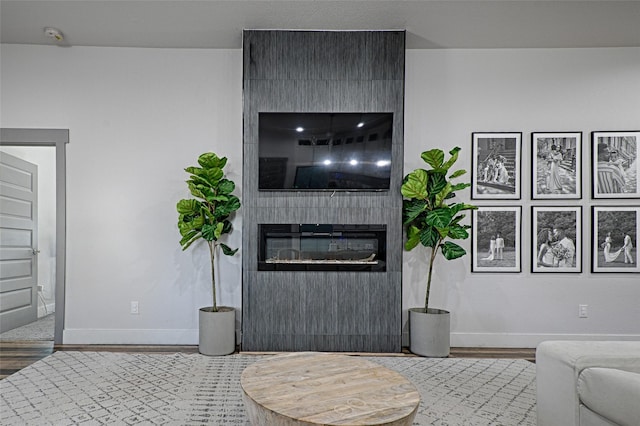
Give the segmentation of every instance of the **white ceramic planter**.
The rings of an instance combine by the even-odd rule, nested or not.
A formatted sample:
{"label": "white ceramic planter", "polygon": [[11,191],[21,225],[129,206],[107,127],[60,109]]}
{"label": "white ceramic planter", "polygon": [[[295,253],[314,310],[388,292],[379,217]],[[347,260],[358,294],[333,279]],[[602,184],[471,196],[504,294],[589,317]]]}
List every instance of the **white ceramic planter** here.
{"label": "white ceramic planter", "polygon": [[215,356],[232,354],[236,350],[235,337],[235,309],[230,307],[218,307],[218,312],[213,312],[211,307],[207,307],[199,309],[199,351],[201,354]]}
{"label": "white ceramic planter", "polygon": [[448,357],[450,352],[450,312],[438,309],[430,309],[426,313],[424,308],[410,308],[409,313],[410,351],[415,354],[427,357]]}

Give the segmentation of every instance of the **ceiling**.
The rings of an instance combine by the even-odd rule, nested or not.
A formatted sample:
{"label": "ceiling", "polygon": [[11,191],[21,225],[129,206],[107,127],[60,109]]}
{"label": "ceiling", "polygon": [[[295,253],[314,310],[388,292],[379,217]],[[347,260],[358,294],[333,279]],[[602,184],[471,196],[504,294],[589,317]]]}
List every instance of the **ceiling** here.
{"label": "ceiling", "polygon": [[4,43],[27,44],[57,44],[44,35],[44,27],[56,27],[66,36],[63,45],[77,46],[148,47],[163,48],[241,48],[242,29],[295,29],[374,30],[407,29],[407,47],[412,49],[463,48],[569,48],[592,47],[640,47],[640,0],[617,1],[613,0],[501,0],[497,1],[475,0],[353,0],[349,1],[325,0],[276,1],[270,0],[178,0],[172,1],[76,0],[70,1],[0,0],[0,41]]}

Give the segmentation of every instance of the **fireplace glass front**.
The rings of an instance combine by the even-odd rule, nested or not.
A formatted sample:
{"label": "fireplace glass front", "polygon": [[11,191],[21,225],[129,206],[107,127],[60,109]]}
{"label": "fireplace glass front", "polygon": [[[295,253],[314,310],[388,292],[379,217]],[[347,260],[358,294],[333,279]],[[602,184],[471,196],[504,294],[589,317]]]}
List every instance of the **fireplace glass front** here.
{"label": "fireplace glass front", "polygon": [[386,271],[386,225],[375,224],[371,225],[304,224],[259,224],[259,239],[258,270],[263,271],[367,271],[382,272]]}

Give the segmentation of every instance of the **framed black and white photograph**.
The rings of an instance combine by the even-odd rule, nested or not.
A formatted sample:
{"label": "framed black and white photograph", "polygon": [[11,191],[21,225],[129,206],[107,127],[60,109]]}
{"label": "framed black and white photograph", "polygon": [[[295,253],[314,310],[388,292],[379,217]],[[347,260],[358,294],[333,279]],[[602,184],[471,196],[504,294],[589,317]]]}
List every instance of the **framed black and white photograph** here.
{"label": "framed black and white photograph", "polygon": [[592,206],[592,272],[613,272],[640,273],[640,268],[638,264],[638,236],[640,232],[640,206]]}
{"label": "framed black and white photograph", "polygon": [[521,224],[522,210],[520,206],[498,206],[494,207],[480,207],[472,212],[472,272],[521,272]]}
{"label": "framed black and white photograph", "polygon": [[582,206],[569,207],[547,206],[532,206],[532,272],[537,273],[581,272],[582,266]]}
{"label": "framed black and white photograph", "polygon": [[605,198],[640,198],[640,176],[637,158],[638,154],[638,144],[640,140],[640,131],[611,131],[603,132],[597,131],[592,133],[592,194],[594,199]]}
{"label": "framed black and white photograph", "polygon": [[522,132],[500,132],[496,133],[480,132],[473,132],[472,137],[472,168],[471,193],[473,199],[520,199]]}
{"label": "framed black and white photograph", "polygon": [[533,132],[532,137],[532,199],[580,199],[582,192],[581,184],[582,132]]}

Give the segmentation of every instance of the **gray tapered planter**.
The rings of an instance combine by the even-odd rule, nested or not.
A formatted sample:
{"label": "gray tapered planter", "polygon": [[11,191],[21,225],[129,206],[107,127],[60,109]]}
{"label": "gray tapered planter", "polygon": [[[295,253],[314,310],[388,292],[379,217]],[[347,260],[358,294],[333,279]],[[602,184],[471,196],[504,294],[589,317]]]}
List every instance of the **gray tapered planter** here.
{"label": "gray tapered planter", "polygon": [[201,354],[215,356],[232,354],[236,350],[235,339],[235,309],[230,307],[218,307],[218,312],[213,312],[211,307],[205,307],[199,309],[199,351]]}
{"label": "gray tapered planter", "polygon": [[410,351],[415,354],[427,357],[448,357],[450,352],[450,312],[438,309],[428,309],[426,313],[424,308],[410,308],[409,313]]}

